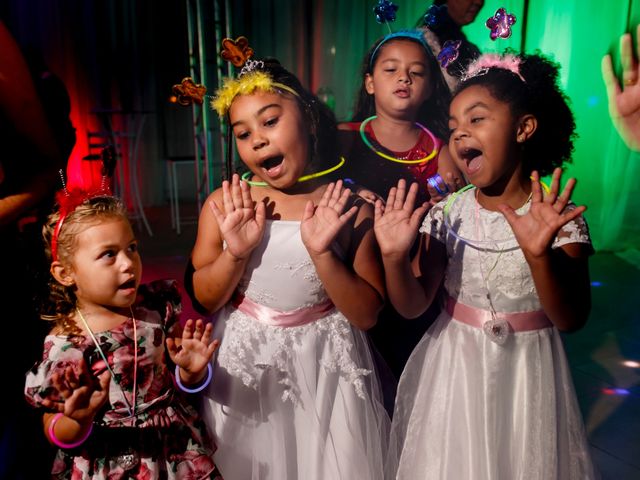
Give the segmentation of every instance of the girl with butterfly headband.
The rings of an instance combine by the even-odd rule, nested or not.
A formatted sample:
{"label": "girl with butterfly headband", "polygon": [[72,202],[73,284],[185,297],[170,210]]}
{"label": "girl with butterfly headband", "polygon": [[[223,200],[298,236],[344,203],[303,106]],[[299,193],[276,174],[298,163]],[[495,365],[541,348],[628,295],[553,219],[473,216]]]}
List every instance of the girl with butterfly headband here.
{"label": "girl with butterfly headband", "polygon": [[[389,298],[398,311],[408,317],[417,316],[435,300],[443,281],[445,308],[415,348],[399,382],[392,432],[398,447],[398,464],[389,470],[389,478],[406,479],[463,478],[485,480],[501,478],[554,479],[597,479],[559,331],[575,331],[585,324],[591,307],[588,259],[593,250],[583,215],[585,208],[569,202],[576,180],[570,179],[561,191],[561,164],[570,160],[575,132],[574,117],[558,84],[558,66],[539,55],[484,55],[471,65],[454,95],[450,109],[450,149],[454,159],[473,185],[436,204],[420,222],[429,205],[413,209],[418,187],[401,181],[390,193],[385,206],[376,203],[375,232],[383,255]],[[410,265],[407,253],[419,229],[425,245],[416,263]],[[553,172],[550,190],[544,194],[539,177]]]}

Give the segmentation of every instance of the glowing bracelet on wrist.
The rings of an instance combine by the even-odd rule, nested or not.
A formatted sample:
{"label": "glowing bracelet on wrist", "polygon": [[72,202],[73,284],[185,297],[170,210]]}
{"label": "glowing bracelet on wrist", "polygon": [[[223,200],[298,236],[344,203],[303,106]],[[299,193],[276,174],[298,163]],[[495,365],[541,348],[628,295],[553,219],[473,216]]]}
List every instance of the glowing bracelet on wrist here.
{"label": "glowing bracelet on wrist", "polygon": [[[427,179],[428,184],[434,188],[438,194],[442,195],[446,195],[449,191],[448,185],[443,180],[440,174],[436,173],[435,175]],[[443,188],[439,187],[441,183],[445,187]]]}
{"label": "glowing bracelet on wrist", "polygon": [[49,437],[52,443],[61,448],[68,449],[72,449],[77,447],[83,444],[88,438],[92,432],[93,427],[93,423],[90,424],[89,428],[83,437],[77,441],[72,443],[65,443],[59,440],[55,435],[54,428],[59,419],[65,415],[62,413],[57,413],[50,422],[48,430]]}
{"label": "glowing bracelet on wrist", "polygon": [[208,372],[206,380],[199,386],[195,388],[189,388],[183,385],[180,379],[180,373],[179,375],[180,367],[176,364],[175,375],[176,383],[179,388],[183,391],[189,393],[197,393],[203,390],[208,386],[211,381],[212,377],[212,367],[210,363],[208,363],[207,368],[208,368]]}

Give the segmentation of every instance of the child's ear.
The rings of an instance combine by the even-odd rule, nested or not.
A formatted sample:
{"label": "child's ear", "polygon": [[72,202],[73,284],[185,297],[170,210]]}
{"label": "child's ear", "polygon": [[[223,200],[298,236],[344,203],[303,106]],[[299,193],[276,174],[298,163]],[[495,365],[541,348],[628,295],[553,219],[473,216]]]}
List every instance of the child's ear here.
{"label": "child's ear", "polygon": [[63,265],[61,262],[57,260],[51,263],[50,272],[56,281],[62,285],[68,287],[74,285],[74,279],[72,275],[72,271],[71,267],[67,265]]}
{"label": "child's ear", "polygon": [[364,78],[364,82],[365,90],[366,90],[368,94],[374,94],[373,79],[371,74],[367,73]]}
{"label": "child's ear", "polygon": [[523,143],[529,139],[537,129],[537,119],[534,115],[526,114],[521,119],[518,127],[516,139],[518,143]]}

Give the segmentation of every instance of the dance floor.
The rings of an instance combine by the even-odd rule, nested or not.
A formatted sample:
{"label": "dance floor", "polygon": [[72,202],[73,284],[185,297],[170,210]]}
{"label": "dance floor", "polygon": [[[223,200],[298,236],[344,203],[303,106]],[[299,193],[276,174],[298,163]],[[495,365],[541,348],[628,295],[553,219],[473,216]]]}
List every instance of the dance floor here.
{"label": "dance floor", "polygon": [[[604,479],[627,480],[640,478],[640,253],[633,251],[624,254],[598,253],[591,260],[593,306],[590,319],[586,327],[579,331],[565,336],[565,345],[594,457]],[[143,282],[160,278],[177,278],[182,286],[185,265],[196,234],[196,224],[183,224],[181,236],[171,229],[169,209],[158,208],[147,211],[155,234],[151,238],[141,228],[137,228],[144,267]],[[196,318],[187,296],[183,294],[184,300],[183,319]],[[196,207],[192,205],[181,205],[181,215],[196,215]]]}

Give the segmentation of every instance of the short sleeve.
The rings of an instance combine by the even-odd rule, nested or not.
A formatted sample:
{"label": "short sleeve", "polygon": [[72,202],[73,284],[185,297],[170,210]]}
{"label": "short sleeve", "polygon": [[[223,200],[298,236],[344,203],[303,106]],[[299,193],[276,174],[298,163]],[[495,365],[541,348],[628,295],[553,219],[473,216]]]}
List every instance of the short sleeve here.
{"label": "short sleeve", "polygon": [[419,231],[428,234],[443,243],[446,241],[447,230],[444,221],[444,210],[445,202],[440,202],[432,207],[425,217]]}
{"label": "short sleeve", "polygon": [[83,337],[62,337],[50,335],[46,337],[44,345],[43,359],[32,367],[26,374],[25,391],[25,397],[28,403],[35,407],[42,407],[42,401],[46,398],[55,401],[63,401],[62,397],[52,383],[52,377],[54,373],[62,374],[67,367],[79,365],[83,361],[84,355],[83,350],[80,345]]}
{"label": "short sleeve", "polygon": [[[556,249],[568,244],[577,243],[587,244],[590,248],[591,252],[593,253],[592,244],[587,223],[584,217],[581,215],[569,222],[560,229],[552,245],[552,248]],[[575,204],[568,204],[564,212],[573,210],[577,207]]]}

